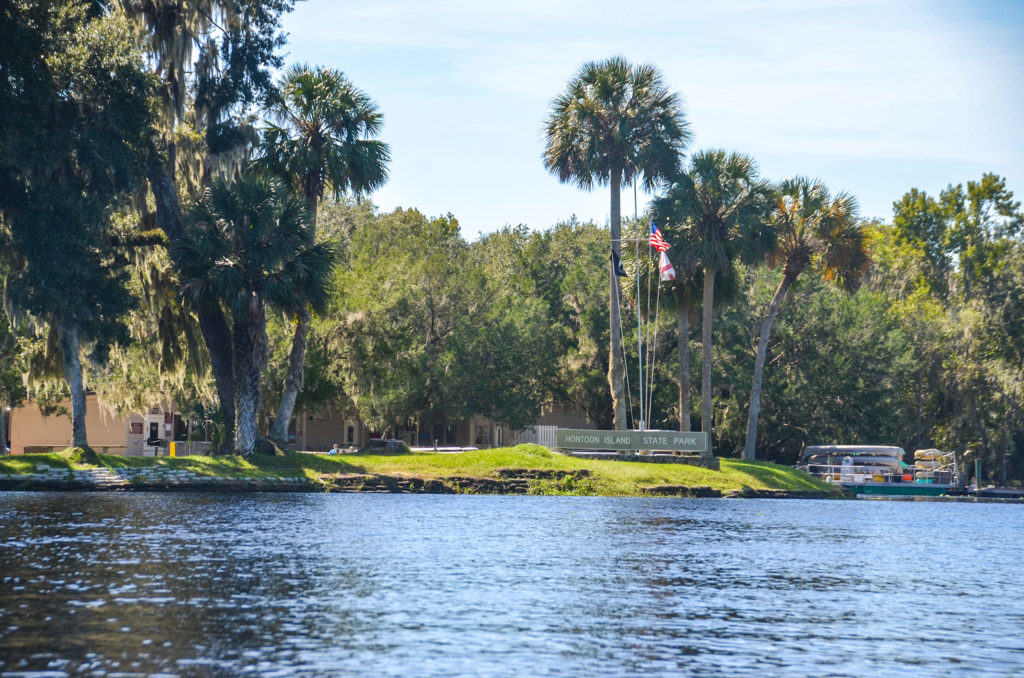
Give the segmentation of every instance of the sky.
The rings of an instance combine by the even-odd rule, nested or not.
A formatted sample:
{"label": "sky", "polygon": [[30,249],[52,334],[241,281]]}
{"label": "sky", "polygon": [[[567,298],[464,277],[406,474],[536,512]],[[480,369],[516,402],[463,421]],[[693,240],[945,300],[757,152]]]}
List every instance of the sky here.
{"label": "sky", "polygon": [[[862,217],[892,218],[892,203],[914,186],[935,195],[948,185],[979,179],[987,171],[1004,176],[1019,199],[1024,197],[1024,0],[929,1],[925,0],[679,0],[619,2],[600,0],[462,0],[345,2],[306,0],[284,19],[286,61],[338,68],[376,101],[386,120],[380,138],[391,146],[390,180],[371,197],[381,211],[413,206],[430,217],[452,213],[469,240],[512,224],[543,230],[573,216],[605,225],[609,215],[609,188],[599,186],[588,192],[561,182],[543,168],[543,126],[551,104],[584,63],[618,56],[659,67],[669,88],[681,96],[693,138],[687,153],[713,147],[749,154],[770,181],[800,175],[821,179],[832,189],[856,196]],[[622,195],[623,216],[634,213],[633,189],[627,187]],[[650,196],[637,192],[637,208],[641,214]]]}

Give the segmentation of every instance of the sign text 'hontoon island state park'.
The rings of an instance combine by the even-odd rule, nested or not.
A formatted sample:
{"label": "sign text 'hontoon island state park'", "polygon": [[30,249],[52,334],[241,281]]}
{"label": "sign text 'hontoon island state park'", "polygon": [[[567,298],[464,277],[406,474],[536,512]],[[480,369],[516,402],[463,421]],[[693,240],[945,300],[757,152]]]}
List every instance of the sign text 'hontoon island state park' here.
{"label": "sign text 'hontoon island state park'", "polygon": [[646,450],[692,452],[704,452],[707,447],[706,433],[700,432],[649,431],[637,431],[623,430],[611,431],[570,429],[558,428],[556,434],[556,448],[564,449],[607,450],[611,451]]}

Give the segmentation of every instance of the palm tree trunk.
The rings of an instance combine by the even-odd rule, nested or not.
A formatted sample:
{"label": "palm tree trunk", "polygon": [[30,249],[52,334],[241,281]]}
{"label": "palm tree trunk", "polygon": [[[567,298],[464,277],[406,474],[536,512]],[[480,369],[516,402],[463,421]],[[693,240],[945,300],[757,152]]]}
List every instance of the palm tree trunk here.
{"label": "palm tree trunk", "polygon": [[224,437],[220,450],[221,454],[230,454],[234,449],[235,397],[234,380],[232,364],[231,332],[222,309],[217,303],[205,304],[197,313],[201,331],[210,356],[211,368],[217,390],[220,410],[224,424]]}
{"label": "palm tree trunk", "polygon": [[308,311],[303,311],[296,317],[296,324],[284,386],[278,410],[269,434],[270,437],[282,443],[287,443],[287,432],[298,393],[303,383],[304,358],[307,346],[307,340],[310,315]]}
{"label": "palm tree trunk", "polygon": [[679,391],[679,431],[691,431],[690,413],[691,405],[690,380],[689,321],[690,306],[685,301],[681,290],[677,286],[676,295],[677,317]]}
{"label": "palm tree trunk", "polygon": [[[286,445],[288,430],[298,393],[302,389],[305,354],[308,343],[308,333],[310,318],[309,312],[304,310],[296,318],[296,323],[285,381],[277,413],[268,436]],[[307,216],[310,227],[311,240],[315,243],[317,222],[318,201],[316,197],[307,195],[305,199]]]}
{"label": "palm tree trunk", "polygon": [[[614,266],[610,261],[609,265],[610,279],[610,343],[609,370],[608,377],[613,407],[613,424],[615,430],[626,429],[626,402],[624,390],[624,367],[621,342],[620,289]],[[621,168],[614,168],[611,174],[610,236],[612,248],[616,253],[620,253],[621,225],[620,203],[621,199]]]}
{"label": "palm tree trunk", "polygon": [[755,362],[750,404],[743,459],[752,462],[755,458],[755,448],[764,370],[768,343],[774,322],[789,288],[795,280],[795,276],[785,275],[779,285],[768,308],[768,312],[763,322],[760,334]]}
{"label": "palm tree trunk", "polygon": [[703,292],[702,349],[702,384],[701,388],[702,402],[702,431],[706,433],[708,445],[703,455],[708,457],[713,456],[712,423],[712,331],[715,276],[715,269],[707,266],[704,271]]}
{"label": "palm tree trunk", "polygon": [[[222,309],[218,304],[206,304],[197,311],[201,332],[210,357],[211,369],[217,389],[221,414],[224,424],[224,440],[219,452],[230,453],[234,448],[235,401],[231,333]],[[173,179],[152,156],[148,162],[147,175],[155,198],[157,222],[171,243],[179,241],[185,237],[185,228],[182,220],[180,204]]]}
{"label": "palm tree trunk", "polygon": [[5,403],[0,399],[0,455],[7,455],[9,449],[7,445],[8,437],[8,432],[7,423],[8,415]]}
{"label": "palm tree trunk", "polygon": [[82,372],[78,331],[77,327],[62,323],[60,337],[62,358],[64,374],[71,391],[72,419],[72,447],[88,448],[85,417],[86,417],[86,397]]}
{"label": "palm tree trunk", "polygon": [[253,344],[250,328],[236,321],[236,326],[233,333],[236,362],[236,383],[235,392],[237,396],[236,419],[235,427],[237,451],[247,456],[253,454],[258,434],[257,420],[259,397],[259,371],[256,348]]}

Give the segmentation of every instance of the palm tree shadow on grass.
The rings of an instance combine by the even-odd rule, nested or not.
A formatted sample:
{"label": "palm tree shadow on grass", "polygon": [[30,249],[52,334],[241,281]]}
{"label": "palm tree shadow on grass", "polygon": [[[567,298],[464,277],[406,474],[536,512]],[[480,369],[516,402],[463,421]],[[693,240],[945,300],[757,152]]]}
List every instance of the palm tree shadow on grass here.
{"label": "palm tree shadow on grass", "polygon": [[788,468],[765,462],[755,462],[736,460],[731,460],[731,466],[733,471],[747,475],[766,486],[780,489],[795,490],[819,490],[823,488],[810,476],[795,474]]}

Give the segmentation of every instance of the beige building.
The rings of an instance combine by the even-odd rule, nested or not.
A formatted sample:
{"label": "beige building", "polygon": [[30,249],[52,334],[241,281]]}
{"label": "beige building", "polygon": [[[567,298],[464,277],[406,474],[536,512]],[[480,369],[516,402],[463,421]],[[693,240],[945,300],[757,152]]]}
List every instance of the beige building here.
{"label": "beige building", "polygon": [[[175,414],[170,404],[155,406],[144,414],[134,414],[123,417],[99,404],[94,394],[88,394],[86,406],[86,427],[90,445],[99,452],[104,453],[137,456],[155,453],[154,445],[146,446],[147,439],[170,439],[174,434]],[[71,446],[71,418],[65,414],[44,415],[33,402],[11,410],[9,431],[12,454],[34,453],[60,450]],[[63,409],[70,411],[70,402],[61,403]]]}
{"label": "beige building", "polygon": [[[152,456],[166,453],[165,441],[177,441],[176,454],[202,454],[209,450],[210,444],[198,429],[192,427],[172,402],[151,406],[147,412],[121,416],[99,404],[94,393],[87,396],[86,428],[90,445],[100,453],[133,456]],[[453,446],[495,447],[525,442],[539,442],[538,430],[547,427],[593,428],[593,424],[572,407],[556,403],[545,406],[536,426],[517,431],[483,417],[477,416],[450,424],[434,424],[429,430],[423,425],[397,432],[397,436],[412,447]],[[307,451],[327,451],[335,444],[345,447],[359,447],[376,435],[359,420],[329,406],[317,414],[302,413],[294,418],[288,431],[289,443],[297,449]],[[10,428],[11,454],[39,453],[62,450],[71,445],[71,420],[67,414],[43,415],[33,402],[10,411]],[[61,407],[70,412],[70,402],[64,402]]]}

